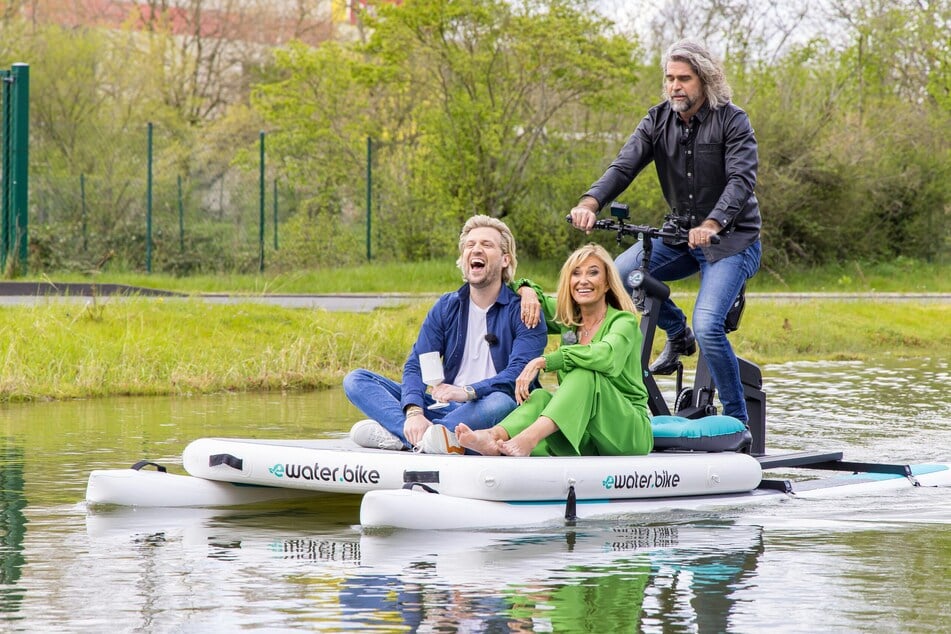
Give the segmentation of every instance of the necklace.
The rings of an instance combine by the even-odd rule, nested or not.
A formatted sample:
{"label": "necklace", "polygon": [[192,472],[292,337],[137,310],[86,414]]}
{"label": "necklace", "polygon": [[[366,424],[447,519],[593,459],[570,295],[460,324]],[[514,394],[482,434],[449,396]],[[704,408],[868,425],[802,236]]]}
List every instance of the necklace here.
{"label": "necklace", "polygon": [[586,326],[582,323],[582,337],[587,338],[594,332],[604,319],[606,315],[606,311],[590,326]]}

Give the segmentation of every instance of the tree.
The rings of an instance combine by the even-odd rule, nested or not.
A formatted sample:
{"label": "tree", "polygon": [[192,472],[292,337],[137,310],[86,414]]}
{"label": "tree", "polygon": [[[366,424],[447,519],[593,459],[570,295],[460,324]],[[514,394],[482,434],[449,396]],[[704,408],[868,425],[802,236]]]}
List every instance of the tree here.
{"label": "tree", "polygon": [[[34,170],[34,203],[44,206],[65,208],[62,218],[79,222],[79,175],[89,176],[88,202],[92,227],[102,231],[116,228],[129,220],[128,215],[141,199],[141,189],[130,185],[144,174],[145,153],[144,132],[148,112],[158,115],[160,110],[150,94],[148,77],[135,62],[135,47],[118,35],[113,41],[100,33],[80,30],[70,31],[49,25],[39,30],[33,38],[30,58],[35,60],[32,76],[31,107],[36,142],[32,160],[41,167]],[[124,55],[102,54],[113,47],[123,51]]]}
{"label": "tree", "polygon": [[[476,1],[414,0],[398,6],[380,7],[378,15],[367,20],[372,32],[365,45],[323,44],[318,50],[296,43],[275,55],[282,78],[256,86],[253,103],[272,128],[274,149],[295,183],[306,184],[316,208],[342,220],[360,218],[366,138],[374,139],[374,178],[380,192],[378,212],[387,230],[380,234],[385,250],[403,257],[428,257],[454,252],[457,230],[466,216],[480,212],[503,218],[535,203],[543,175],[537,169],[555,167],[563,174],[572,174],[578,166],[564,159],[566,145],[587,141],[601,153],[603,126],[588,127],[603,118],[588,112],[592,105],[613,117],[627,106],[636,77],[635,48],[628,39],[606,35],[607,23],[588,10],[587,3],[557,0],[531,0],[517,3]],[[559,216],[546,209],[552,223]]]}
{"label": "tree", "polygon": [[366,50],[390,71],[392,91],[411,91],[416,98],[411,125],[419,132],[412,139],[436,179],[429,179],[433,201],[451,200],[462,214],[484,213],[503,218],[529,189],[525,176],[530,159],[553,133],[572,131],[557,128],[559,115],[597,95],[634,80],[632,60],[634,49],[629,41],[605,36],[606,22],[590,13],[584,3],[555,1],[492,2],[478,1],[417,0],[382,10]]}
{"label": "tree", "polygon": [[933,133],[951,127],[951,73],[948,69],[951,47],[947,34],[951,18],[951,4],[939,2],[929,3],[910,0],[836,0],[832,3],[835,19],[844,25],[849,44],[843,51],[842,58],[856,81],[852,88],[858,115],[856,124],[865,139],[872,139],[873,151],[860,155],[861,177],[859,183],[865,215],[862,219],[866,232],[877,236],[868,256],[872,258],[889,257],[905,252],[930,259],[946,254],[951,235],[948,219],[951,212],[951,146],[946,135]]}

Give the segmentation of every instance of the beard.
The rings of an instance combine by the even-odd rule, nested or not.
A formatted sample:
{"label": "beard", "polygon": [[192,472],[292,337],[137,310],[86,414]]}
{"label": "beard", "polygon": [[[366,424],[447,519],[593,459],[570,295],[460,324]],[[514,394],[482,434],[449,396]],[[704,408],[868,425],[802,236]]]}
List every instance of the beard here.
{"label": "beard", "polygon": [[467,268],[465,277],[465,281],[472,286],[476,288],[480,288],[489,287],[497,281],[501,279],[501,266],[491,264],[487,262],[485,267],[481,269],[475,270]]}
{"label": "beard", "polygon": [[667,98],[672,110],[679,113],[689,111],[694,106],[695,102],[690,97],[685,95],[685,99],[681,101],[674,100],[672,95]]}

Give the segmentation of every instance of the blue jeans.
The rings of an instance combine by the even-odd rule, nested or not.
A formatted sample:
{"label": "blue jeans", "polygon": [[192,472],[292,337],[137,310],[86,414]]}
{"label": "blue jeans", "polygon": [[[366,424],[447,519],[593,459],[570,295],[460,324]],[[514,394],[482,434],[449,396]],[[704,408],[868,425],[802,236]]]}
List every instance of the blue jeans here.
{"label": "blue jeans", "polygon": [[[412,446],[405,440],[404,429],[405,415],[401,406],[401,384],[364,369],[357,369],[347,374],[343,382],[344,391],[350,402],[369,418],[373,419],[402,440],[407,447]],[[452,432],[460,422],[464,422],[472,429],[488,429],[504,419],[517,405],[515,399],[503,392],[494,392],[469,402],[451,402],[447,407],[440,409],[425,409],[424,416],[432,422],[442,424]],[[426,393],[425,398],[427,407],[436,401]]]}
{"label": "blue jeans", "polygon": [[[701,280],[693,315],[693,329],[718,391],[724,414],[748,422],[748,416],[736,356],[727,338],[724,327],[725,318],[745,282],[755,274],[760,267],[761,245],[759,240],[737,254],[709,263],[700,248],[690,249],[685,245],[678,247],[667,246],[661,238],[653,238],[652,254],[648,269],[655,278],[666,282],[684,279],[699,272]],[[658,327],[666,332],[668,339],[674,339],[683,334],[687,327],[686,316],[669,297],[661,306],[658,316]],[[643,255],[643,245],[639,242],[618,256],[616,263],[626,289],[632,292],[627,280],[629,273],[640,266]]]}

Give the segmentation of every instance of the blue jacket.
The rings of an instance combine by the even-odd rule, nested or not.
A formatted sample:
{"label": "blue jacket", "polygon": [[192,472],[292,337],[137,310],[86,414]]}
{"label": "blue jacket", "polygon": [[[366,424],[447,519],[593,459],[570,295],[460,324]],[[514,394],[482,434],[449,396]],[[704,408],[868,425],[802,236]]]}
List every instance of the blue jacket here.
{"label": "blue jacket", "polygon": [[[443,356],[445,383],[452,384],[461,367],[466,341],[469,301],[469,285],[465,284],[458,290],[441,296],[427,314],[417,339],[403,367],[401,407],[405,409],[408,405],[425,406],[423,396],[428,387],[422,382],[418,356],[426,352],[439,351]],[[488,335],[494,335],[495,342],[490,343],[490,350],[497,375],[471,385],[479,398],[496,391],[502,391],[514,398],[514,382],[528,361],[543,354],[547,341],[547,326],[543,318],[534,328],[527,328],[521,320],[520,297],[504,284],[495,303],[487,312],[486,321]]]}

